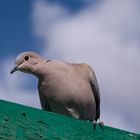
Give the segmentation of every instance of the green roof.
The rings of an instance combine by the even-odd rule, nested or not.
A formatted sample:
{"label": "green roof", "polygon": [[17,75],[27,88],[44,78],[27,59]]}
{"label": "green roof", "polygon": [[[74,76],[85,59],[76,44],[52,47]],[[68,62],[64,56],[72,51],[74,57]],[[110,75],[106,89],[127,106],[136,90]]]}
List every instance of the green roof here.
{"label": "green roof", "polygon": [[0,140],[140,140],[140,135],[110,127],[106,126],[103,127],[104,131],[97,125],[96,130],[94,131],[92,123],[75,119],[73,118],[50,112],[44,111],[37,109],[17,104],[1,100],[0,101]]}

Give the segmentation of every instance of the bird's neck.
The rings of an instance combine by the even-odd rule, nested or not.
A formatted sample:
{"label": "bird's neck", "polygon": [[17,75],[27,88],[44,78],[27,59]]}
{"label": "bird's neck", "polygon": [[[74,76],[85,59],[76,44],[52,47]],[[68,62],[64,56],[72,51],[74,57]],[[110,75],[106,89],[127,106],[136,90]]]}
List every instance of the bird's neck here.
{"label": "bird's neck", "polygon": [[45,66],[46,68],[46,63],[50,61],[48,60],[43,60],[41,61],[40,61],[37,65],[32,68],[33,73],[39,80],[44,78],[44,75],[48,74],[47,73]]}

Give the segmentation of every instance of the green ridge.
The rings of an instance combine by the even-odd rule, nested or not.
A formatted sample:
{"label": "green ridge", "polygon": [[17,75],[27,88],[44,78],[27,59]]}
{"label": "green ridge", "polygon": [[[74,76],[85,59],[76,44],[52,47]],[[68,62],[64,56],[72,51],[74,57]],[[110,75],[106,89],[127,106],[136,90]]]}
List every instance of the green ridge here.
{"label": "green ridge", "polygon": [[106,126],[104,126],[104,130],[103,132],[99,126],[98,125],[95,131],[93,130],[93,126],[90,122],[83,121],[57,114],[29,107],[13,103],[1,100],[0,101],[0,140],[140,140],[140,135],[125,131],[113,128]]}

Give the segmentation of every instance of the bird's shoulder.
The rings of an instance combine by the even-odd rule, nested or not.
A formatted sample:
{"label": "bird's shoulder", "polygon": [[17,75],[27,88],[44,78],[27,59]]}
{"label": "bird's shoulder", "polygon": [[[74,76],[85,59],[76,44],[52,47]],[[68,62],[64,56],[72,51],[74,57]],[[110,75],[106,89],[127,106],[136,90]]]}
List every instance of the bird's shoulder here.
{"label": "bird's shoulder", "polygon": [[77,71],[83,74],[84,75],[89,77],[90,75],[94,74],[94,70],[93,69],[89,64],[85,63],[81,63],[79,64],[72,64],[76,71]]}

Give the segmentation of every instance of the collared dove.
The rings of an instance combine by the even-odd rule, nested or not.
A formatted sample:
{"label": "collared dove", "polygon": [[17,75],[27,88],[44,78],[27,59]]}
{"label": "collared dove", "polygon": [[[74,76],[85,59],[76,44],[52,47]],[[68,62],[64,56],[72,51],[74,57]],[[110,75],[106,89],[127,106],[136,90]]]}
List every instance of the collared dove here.
{"label": "collared dove", "polygon": [[39,80],[38,87],[41,104],[42,108],[46,110],[66,115],[74,117],[83,120],[87,120],[93,122],[97,122],[100,116],[100,98],[99,89],[95,74],[92,68],[87,64],[81,63],[83,64],[73,64],[60,61],[56,60],[47,60],[42,57],[39,55],[33,52],[23,52],[17,56],[15,64],[17,65],[11,70],[11,74],[18,70],[24,72],[32,74],[36,76]]}

